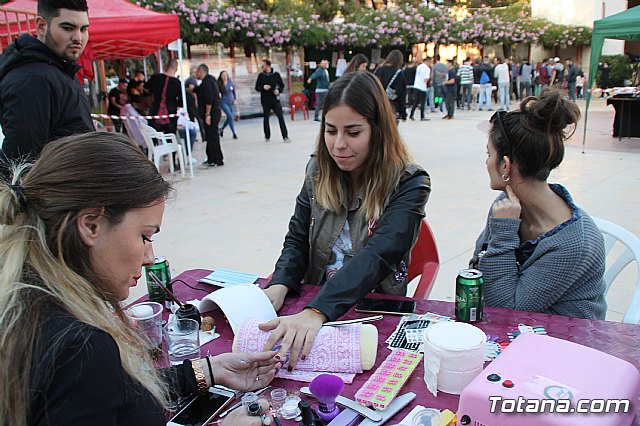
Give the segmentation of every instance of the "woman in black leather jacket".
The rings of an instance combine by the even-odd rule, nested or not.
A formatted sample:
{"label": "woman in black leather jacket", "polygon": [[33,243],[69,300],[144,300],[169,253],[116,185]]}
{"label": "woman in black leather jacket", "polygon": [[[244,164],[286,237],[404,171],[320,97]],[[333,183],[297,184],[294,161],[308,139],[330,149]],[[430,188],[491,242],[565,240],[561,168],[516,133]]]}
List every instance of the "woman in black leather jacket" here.
{"label": "woman in black leather jacket", "polygon": [[324,286],[301,313],[290,316],[280,317],[259,326],[264,331],[274,330],[266,346],[270,349],[281,340],[280,357],[292,349],[288,370],[294,369],[299,356],[306,357],[322,324],[340,317],[371,291],[389,294],[406,294],[409,254],[418,234],[430,190],[430,180],[426,171],[411,162],[407,148],[399,134],[392,107],[381,84],[376,77],[368,73],[349,73],[336,81],[327,94],[319,138],[315,153],[307,166],[306,177],[290,222],[283,249],[266,293],[277,311],[281,308],[288,292],[299,293],[301,282]]}

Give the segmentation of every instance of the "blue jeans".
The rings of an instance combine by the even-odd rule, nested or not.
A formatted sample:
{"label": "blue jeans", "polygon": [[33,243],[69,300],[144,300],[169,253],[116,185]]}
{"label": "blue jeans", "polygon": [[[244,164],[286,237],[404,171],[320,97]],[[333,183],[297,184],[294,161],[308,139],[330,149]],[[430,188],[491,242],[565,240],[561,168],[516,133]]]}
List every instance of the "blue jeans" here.
{"label": "blue jeans", "polygon": [[226,120],[225,121],[220,129],[223,131],[228,124],[234,136],[236,135],[235,127],[234,122],[234,118],[233,105],[228,103],[222,102],[221,103],[221,107],[226,116]]}
{"label": "blue jeans", "polygon": [[323,91],[321,92],[316,92],[316,102],[314,114],[314,120],[319,120],[320,112],[324,105],[324,101],[328,92],[329,91]]}
{"label": "blue jeans", "polygon": [[510,105],[510,82],[498,82],[499,97],[500,105],[502,109],[507,110]]}
{"label": "blue jeans", "polygon": [[575,102],[577,100],[576,89],[576,82],[570,82],[567,84],[569,99]]}
{"label": "blue jeans", "polygon": [[472,108],[471,107],[471,103],[472,99],[471,96],[472,88],[472,84],[463,84],[461,85],[462,93],[461,104],[461,108],[464,108],[466,103],[468,109]]}
{"label": "blue jeans", "polygon": [[489,111],[492,107],[492,87],[491,83],[484,83],[480,85],[479,100],[479,109],[482,110],[486,106]]}
{"label": "blue jeans", "polygon": [[429,87],[427,88],[426,105],[433,111],[435,110],[434,95],[434,89],[433,87]]}

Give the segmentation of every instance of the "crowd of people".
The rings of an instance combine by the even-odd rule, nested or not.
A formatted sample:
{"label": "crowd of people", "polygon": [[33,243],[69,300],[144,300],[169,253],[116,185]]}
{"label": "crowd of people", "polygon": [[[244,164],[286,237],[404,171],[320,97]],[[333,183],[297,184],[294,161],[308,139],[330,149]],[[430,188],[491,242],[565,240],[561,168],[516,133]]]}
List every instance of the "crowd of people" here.
{"label": "crowd of people", "polygon": [[[188,131],[190,144],[186,152],[191,153],[199,129],[206,143],[206,159],[201,165],[206,168],[224,165],[220,141],[226,127],[230,128],[234,139],[238,139],[234,122],[236,115],[233,108],[237,105],[235,85],[226,71],[222,71],[217,79],[209,73],[209,68],[205,63],[191,68],[189,77],[184,82],[187,108],[186,112],[182,107],[183,103],[181,81],[175,77],[178,65],[177,60],[171,59],[165,64],[164,72],[155,74],[146,81],[142,70],[135,71],[131,80],[120,79],[118,85],[109,92],[109,115],[123,118],[111,118],[118,132],[122,126],[122,131],[127,134],[144,150],[148,149],[139,127],[140,123],[147,124],[159,132],[173,134],[177,133],[186,145]],[[227,119],[220,127],[223,111]],[[143,118],[146,116],[160,116],[160,118]],[[190,162],[197,163],[192,154]]]}
{"label": "crowd of people", "polygon": [[[371,71],[378,76],[395,108],[397,120],[415,119],[415,113],[418,108],[421,121],[430,121],[428,113],[440,110],[443,119],[453,119],[457,110],[491,110],[499,108],[508,111],[511,107],[511,99],[518,101],[552,87],[556,87],[565,92],[570,100],[576,101],[584,97],[585,74],[571,58],[567,58],[563,64],[559,57],[550,58],[534,64],[527,60],[503,59],[496,56],[492,61],[487,57],[474,59],[466,58],[460,66],[455,60],[443,60],[440,56],[416,58],[412,61],[405,63],[402,52],[398,50],[392,50],[380,64],[370,63],[365,55],[357,54],[350,61],[345,72],[357,71]],[[607,88],[608,80],[608,64],[600,64],[601,73],[599,84],[601,88]]]}
{"label": "crowd of people", "polygon": [[[430,175],[412,158],[396,124],[406,117],[407,84],[402,56],[392,52],[373,74],[361,59],[329,86],[320,106],[318,136],[272,278],[264,291],[276,310],[281,310],[286,298],[304,291],[301,283],[323,286],[299,313],[279,317],[258,326],[271,334],[262,352],[223,354],[190,360],[166,369],[155,368],[147,343],[140,339],[122,304],[141,276],[142,267],[154,264],[153,237],[160,232],[167,198],[175,191],[129,137],[120,133],[90,132],[82,125],[64,129],[67,135],[34,136],[27,157],[6,155],[0,187],[0,360],[0,419],[10,425],[133,424],[164,425],[164,408],[178,398],[205,392],[216,384],[247,392],[270,384],[280,368],[295,369],[298,361],[306,358],[323,323],[339,318],[369,293],[407,295],[409,256],[418,236],[431,190]],[[605,318],[604,240],[590,216],[576,205],[566,187],[546,182],[550,172],[562,163],[567,129],[576,126],[580,113],[576,104],[557,87],[523,99],[515,111],[498,110],[490,119],[486,165],[490,187],[500,193],[490,208],[486,224],[476,243],[471,265],[484,273],[485,305],[594,319]],[[38,0],[38,27],[43,37],[15,41],[0,66],[23,47],[60,60],[52,65],[61,84],[73,84],[63,79],[86,43],[88,15],[86,0]],[[204,63],[193,70],[185,88],[193,99],[191,115],[200,119],[207,143],[207,166],[224,164],[219,144],[221,112],[233,104],[235,89],[223,72],[216,81]],[[175,62],[169,61],[164,72],[145,81],[140,73],[109,96],[129,114],[173,115],[180,104],[181,85],[175,83]],[[453,62],[425,59],[415,70],[413,89],[422,108],[434,87],[434,100],[443,98],[449,119],[453,118],[458,78],[467,82],[478,73],[471,63],[457,71]],[[255,87],[262,95],[265,137],[269,140],[269,112],[277,112],[284,141],[288,139],[279,98],[284,84],[267,59]],[[255,426],[273,423],[264,400],[258,414],[236,409],[222,421],[223,425]],[[493,69],[487,61],[478,66],[481,81],[489,68],[505,104],[512,84],[503,77],[514,68],[500,61]],[[153,124],[164,132],[177,131],[178,117],[167,117]],[[61,91],[68,102],[77,101],[76,92]],[[310,79],[324,80],[325,64]],[[554,65],[550,85],[562,74]],[[473,96],[473,83],[460,93]],[[3,113],[6,85],[0,85]],[[29,61],[13,67],[27,67],[36,74]],[[75,43],[60,43],[65,37]]]}

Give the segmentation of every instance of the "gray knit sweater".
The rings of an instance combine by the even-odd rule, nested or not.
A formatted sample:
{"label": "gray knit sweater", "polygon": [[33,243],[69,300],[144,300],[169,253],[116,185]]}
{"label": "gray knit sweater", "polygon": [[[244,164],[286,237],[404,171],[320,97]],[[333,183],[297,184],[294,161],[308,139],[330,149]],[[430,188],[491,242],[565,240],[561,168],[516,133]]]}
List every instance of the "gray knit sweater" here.
{"label": "gray knit sweater", "polygon": [[[470,265],[475,265],[484,275],[484,304],[489,306],[594,319],[604,319],[607,307],[604,297],[605,285],[603,278],[605,267],[604,241],[601,233],[591,218],[574,204],[568,191],[560,185],[550,184],[551,189],[563,198],[571,208],[572,218],[533,241],[529,241],[521,244],[519,236],[520,219],[492,218],[490,210],[486,228],[478,239]],[[503,193],[496,200],[503,199],[507,195]],[[518,258],[525,259],[519,265]],[[477,258],[482,250],[484,255]]]}

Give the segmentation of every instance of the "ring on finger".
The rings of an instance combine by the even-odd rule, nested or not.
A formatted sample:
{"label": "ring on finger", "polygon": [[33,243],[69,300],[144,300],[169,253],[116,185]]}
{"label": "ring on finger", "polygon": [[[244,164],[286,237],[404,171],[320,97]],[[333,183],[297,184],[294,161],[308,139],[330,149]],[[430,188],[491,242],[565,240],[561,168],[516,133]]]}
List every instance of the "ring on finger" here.
{"label": "ring on finger", "polygon": [[261,416],[261,415],[262,410],[260,404],[257,402],[252,402],[246,406],[246,409],[247,415],[252,416]]}

